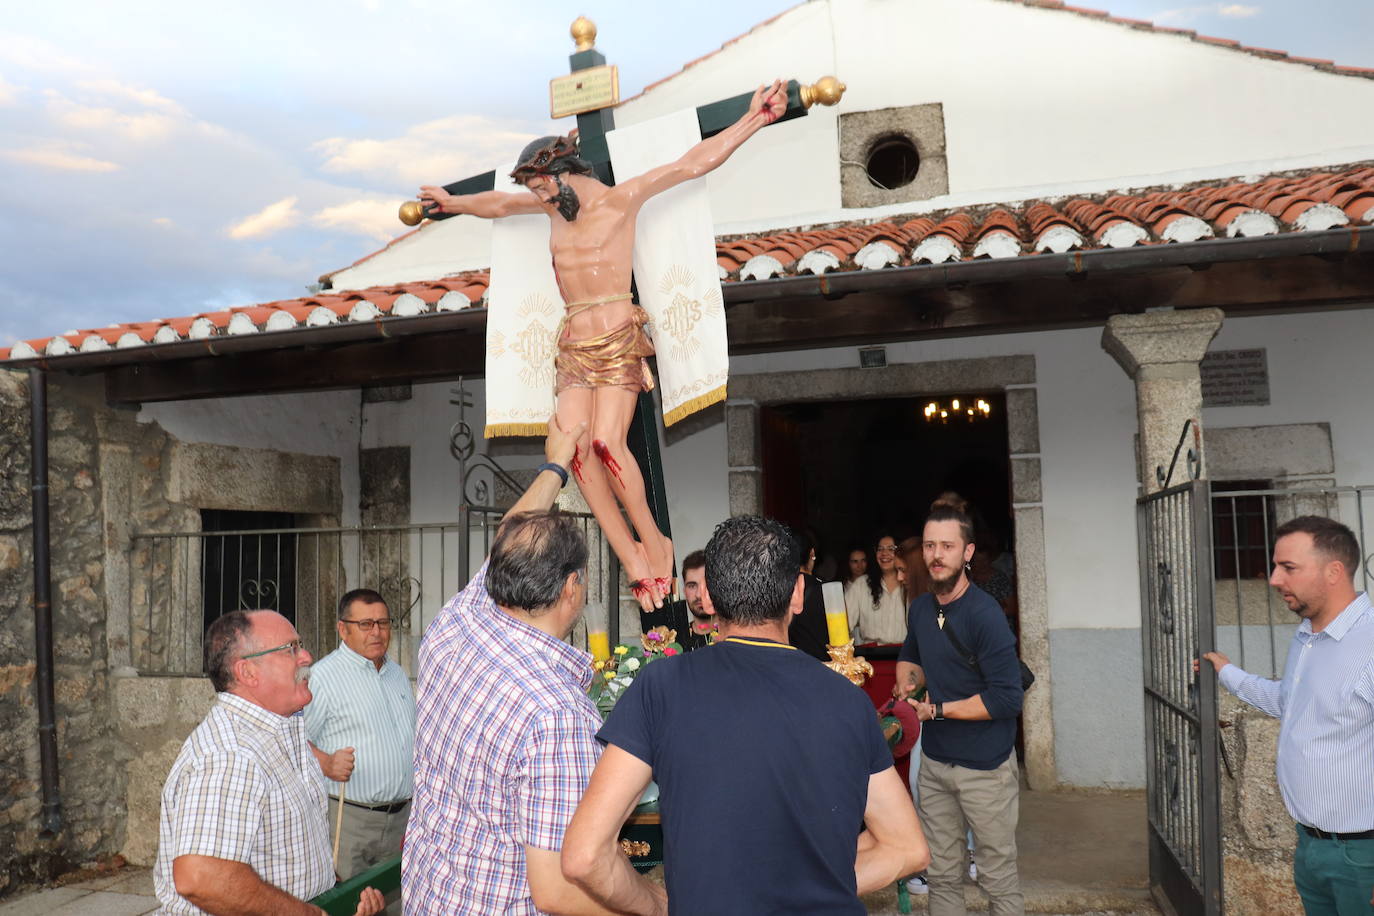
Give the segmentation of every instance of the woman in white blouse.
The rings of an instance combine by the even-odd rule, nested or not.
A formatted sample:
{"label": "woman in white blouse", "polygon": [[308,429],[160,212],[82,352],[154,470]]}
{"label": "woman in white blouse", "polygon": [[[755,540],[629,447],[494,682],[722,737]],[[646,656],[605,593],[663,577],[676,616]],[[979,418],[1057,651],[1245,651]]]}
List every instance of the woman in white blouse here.
{"label": "woman in white blouse", "polygon": [[877,540],[873,560],[868,566],[866,575],[853,581],[846,589],[846,604],[856,643],[901,644],[906,636],[906,603],[895,560],[896,539],[885,533]]}

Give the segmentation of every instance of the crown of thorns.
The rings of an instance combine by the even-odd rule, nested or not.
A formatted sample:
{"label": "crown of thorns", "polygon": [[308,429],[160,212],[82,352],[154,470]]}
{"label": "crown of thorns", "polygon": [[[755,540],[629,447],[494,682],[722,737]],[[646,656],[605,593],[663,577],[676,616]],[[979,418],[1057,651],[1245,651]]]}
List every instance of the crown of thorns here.
{"label": "crown of thorns", "polygon": [[578,156],[577,146],[571,138],[563,136],[546,136],[533,141],[525,147],[510,177],[516,181],[522,183],[538,175],[556,175],[565,173],[590,174],[594,171],[589,163]]}

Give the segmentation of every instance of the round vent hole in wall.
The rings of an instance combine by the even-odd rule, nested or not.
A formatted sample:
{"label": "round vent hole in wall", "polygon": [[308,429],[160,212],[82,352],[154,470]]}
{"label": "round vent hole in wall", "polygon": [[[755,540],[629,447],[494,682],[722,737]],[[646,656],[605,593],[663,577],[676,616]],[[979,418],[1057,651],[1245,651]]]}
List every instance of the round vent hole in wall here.
{"label": "round vent hole in wall", "polygon": [[868,154],[865,167],[868,179],[873,186],[886,190],[900,188],[914,181],[919,170],[920,158],[915,145],[909,137],[901,134],[891,134],[879,138],[874,142]]}

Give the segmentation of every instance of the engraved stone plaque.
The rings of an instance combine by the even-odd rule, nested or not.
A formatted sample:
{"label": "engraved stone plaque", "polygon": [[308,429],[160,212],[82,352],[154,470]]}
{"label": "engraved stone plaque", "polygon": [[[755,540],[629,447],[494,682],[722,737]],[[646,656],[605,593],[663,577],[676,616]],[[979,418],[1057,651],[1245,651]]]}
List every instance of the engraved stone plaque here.
{"label": "engraved stone plaque", "polygon": [[1203,407],[1266,405],[1270,404],[1269,383],[1267,368],[1267,352],[1265,348],[1217,351],[1206,353],[1200,366]]}

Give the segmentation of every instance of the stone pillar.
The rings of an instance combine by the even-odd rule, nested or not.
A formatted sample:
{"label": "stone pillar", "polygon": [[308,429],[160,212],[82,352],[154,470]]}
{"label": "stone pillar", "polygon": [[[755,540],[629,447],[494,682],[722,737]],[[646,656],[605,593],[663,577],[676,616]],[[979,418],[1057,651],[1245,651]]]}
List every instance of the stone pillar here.
{"label": "stone pillar", "polygon": [[1045,570],[1044,533],[1037,389],[1029,385],[1006,390],[1008,441],[1012,470],[1012,497],[1015,532],[1018,614],[1021,659],[1038,675],[1033,688],[1024,695],[1022,718],[1027,785],[1034,790],[1053,790],[1058,784],[1053,721],[1053,681],[1051,671],[1048,604]]}
{"label": "stone pillar", "polygon": [[100,473],[102,484],[100,500],[103,530],[108,663],[112,672],[119,676],[137,675],[133,667],[131,621],[132,605],[130,559],[132,544],[135,468],[135,452],[138,430],[135,411],[104,409],[95,412]]}
{"label": "stone pillar", "polygon": [[759,426],[759,405],[756,401],[730,399],[725,408],[727,444],[729,511],[731,517],[759,514],[763,511],[762,461]]}
{"label": "stone pillar", "polygon": [[1173,310],[1111,316],[1104,331],[1101,344],[1136,382],[1138,421],[1138,474],[1143,493],[1161,489],[1155,469],[1167,471],[1186,420],[1194,422],[1173,474],[1172,485],[1190,479],[1186,452],[1191,446],[1202,461],[1200,362],[1224,317],[1219,308],[1178,311]]}

